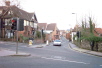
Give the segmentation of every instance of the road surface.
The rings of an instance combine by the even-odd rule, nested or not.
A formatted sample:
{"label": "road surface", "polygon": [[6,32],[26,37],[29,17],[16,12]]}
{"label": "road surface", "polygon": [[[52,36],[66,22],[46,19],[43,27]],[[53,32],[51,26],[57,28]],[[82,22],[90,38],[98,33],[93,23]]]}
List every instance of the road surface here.
{"label": "road surface", "polygon": [[[62,42],[62,46],[53,46],[53,44],[51,43],[47,46],[42,47],[44,48],[36,48],[32,46],[30,47],[26,46],[29,44],[19,44],[18,50],[19,48],[18,52],[22,52],[29,53],[32,55],[30,56],[25,57],[23,56],[8,56],[0,57],[0,68],[102,68],[102,57],[99,57],[83,53],[77,52],[71,49],[68,45],[70,42],[68,41],[63,37],[61,38]],[[8,49],[12,51],[16,51],[16,43],[8,43],[8,45],[5,41],[5,43],[0,43],[0,47]]]}

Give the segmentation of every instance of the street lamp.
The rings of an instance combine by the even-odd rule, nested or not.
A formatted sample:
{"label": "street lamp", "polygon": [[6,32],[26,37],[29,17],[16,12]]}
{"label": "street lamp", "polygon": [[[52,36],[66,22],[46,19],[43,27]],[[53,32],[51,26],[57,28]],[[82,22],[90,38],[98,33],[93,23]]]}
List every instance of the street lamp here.
{"label": "street lamp", "polygon": [[[77,13],[71,13],[76,15],[76,25],[78,24],[77,21]],[[76,26],[76,31],[78,30],[78,26]]]}
{"label": "street lamp", "polygon": [[[76,26],[75,24],[76,28],[75,31],[77,32],[78,31],[77,20],[77,13],[71,13],[76,15]],[[72,43],[73,41],[74,33],[70,34],[72,35]]]}
{"label": "street lamp", "polygon": [[[79,25],[77,21],[77,13],[73,13],[71,14],[76,14],[76,30],[77,34],[76,32],[78,39],[79,37],[79,41],[80,39],[81,33],[78,29],[78,25]],[[80,43],[80,41],[78,42]]]}

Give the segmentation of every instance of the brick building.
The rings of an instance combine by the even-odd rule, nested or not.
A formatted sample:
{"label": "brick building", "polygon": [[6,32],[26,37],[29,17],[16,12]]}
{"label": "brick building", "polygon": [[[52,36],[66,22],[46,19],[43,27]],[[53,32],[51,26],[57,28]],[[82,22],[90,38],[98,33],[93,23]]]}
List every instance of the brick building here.
{"label": "brick building", "polygon": [[57,28],[57,24],[55,23],[48,24],[46,23],[38,23],[38,25],[42,30],[43,28],[43,30],[46,35],[46,40],[52,41],[56,39],[59,39],[60,33],[59,29]]}
{"label": "brick building", "polygon": [[20,31],[18,31],[19,36],[22,35],[23,36],[30,37],[34,35],[34,32],[37,28],[37,22],[38,24],[37,18],[34,12],[33,13],[29,13],[21,9],[14,5],[10,5],[10,1],[6,1],[5,4],[5,6],[0,6],[0,38],[7,38],[5,39],[10,38],[11,38],[15,36],[16,38],[16,31],[11,29],[12,23],[12,19],[15,18],[20,18],[18,19],[23,20],[19,23],[23,23],[23,27],[19,27],[21,28],[24,28],[24,30]]}

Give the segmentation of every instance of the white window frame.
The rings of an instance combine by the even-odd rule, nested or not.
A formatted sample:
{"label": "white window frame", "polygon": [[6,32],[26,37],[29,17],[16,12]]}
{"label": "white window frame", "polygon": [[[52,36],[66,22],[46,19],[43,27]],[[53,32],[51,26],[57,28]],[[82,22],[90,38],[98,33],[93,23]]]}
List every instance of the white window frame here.
{"label": "white window frame", "polygon": [[0,10],[0,14],[2,14],[2,10]]}

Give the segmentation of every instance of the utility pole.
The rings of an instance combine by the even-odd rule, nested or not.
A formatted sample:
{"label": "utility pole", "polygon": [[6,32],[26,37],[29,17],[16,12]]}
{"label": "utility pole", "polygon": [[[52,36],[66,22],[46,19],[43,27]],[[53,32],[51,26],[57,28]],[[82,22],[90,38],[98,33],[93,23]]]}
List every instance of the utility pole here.
{"label": "utility pole", "polygon": [[2,35],[1,28],[1,18],[0,21],[0,40],[1,38],[1,33]]}
{"label": "utility pole", "polygon": [[16,52],[17,55],[18,53],[18,32],[19,22],[19,18],[17,18],[17,31],[16,29],[17,41]]}
{"label": "utility pole", "polygon": [[41,45],[43,43],[42,36],[42,28],[41,31]]}

